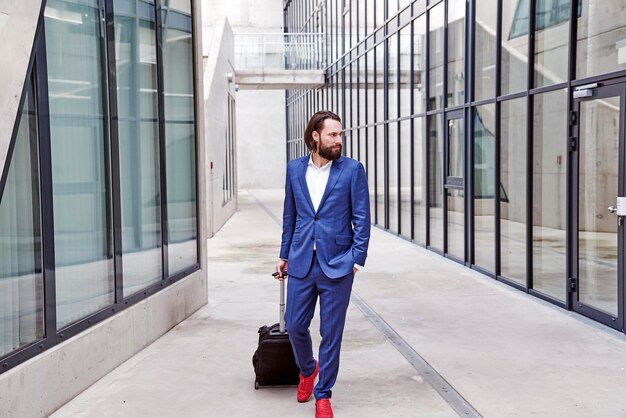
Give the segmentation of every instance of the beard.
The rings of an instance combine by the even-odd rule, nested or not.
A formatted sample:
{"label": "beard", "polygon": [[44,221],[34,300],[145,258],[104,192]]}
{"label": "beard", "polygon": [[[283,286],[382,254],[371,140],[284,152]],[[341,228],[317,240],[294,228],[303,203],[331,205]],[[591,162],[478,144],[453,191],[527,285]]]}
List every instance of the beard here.
{"label": "beard", "polygon": [[322,144],[320,142],[318,152],[319,156],[327,160],[332,161],[338,159],[341,155],[342,150],[342,146],[340,145],[335,148],[331,147],[326,147]]}

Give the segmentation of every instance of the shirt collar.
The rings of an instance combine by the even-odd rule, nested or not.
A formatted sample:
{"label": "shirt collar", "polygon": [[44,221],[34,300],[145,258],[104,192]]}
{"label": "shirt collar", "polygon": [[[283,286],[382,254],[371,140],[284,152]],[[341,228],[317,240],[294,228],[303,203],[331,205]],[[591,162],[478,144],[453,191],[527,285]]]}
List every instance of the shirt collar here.
{"label": "shirt collar", "polygon": [[317,167],[312,160],[312,156],[310,156],[309,159],[308,166],[316,169],[322,171],[320,170],[328,169],[330,168],[333,162],[332,160],[328,162],[328,163],[321,167]]}

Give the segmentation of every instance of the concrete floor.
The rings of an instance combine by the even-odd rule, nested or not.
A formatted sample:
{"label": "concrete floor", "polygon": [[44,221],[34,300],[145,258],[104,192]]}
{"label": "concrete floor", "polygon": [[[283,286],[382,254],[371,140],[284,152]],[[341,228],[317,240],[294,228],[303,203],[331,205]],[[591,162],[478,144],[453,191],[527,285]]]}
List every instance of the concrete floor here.
{"label": "concrete floor", "polygon": [[[616,332],[499,283],[374,227],[366,270],[357,274],[353,290],[484,417],[626,417],[626,337]],[[239,194],[239,211],[208,244],[209,264],[209,304],[52,415],[56,417],[314,417],[314,403],[297,404],[294,387],[254,390],[254,375],[251,362],[260,325],[278,322],[278,283],[270,277],[279,251],[282,192],[258,190]],[[349,308],[340,373],[332,398],[336,417],[452,417],[458,414],[353,303]],[[316,322],[312,329],[315,341],[319,341]]]}

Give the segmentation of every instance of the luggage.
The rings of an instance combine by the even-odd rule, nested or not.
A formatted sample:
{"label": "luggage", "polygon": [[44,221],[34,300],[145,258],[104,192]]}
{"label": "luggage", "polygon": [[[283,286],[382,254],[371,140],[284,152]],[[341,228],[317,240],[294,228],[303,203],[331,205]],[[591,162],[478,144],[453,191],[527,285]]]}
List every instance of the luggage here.
{"label": "luggage", "polygon": [[287,331],[285,329],[284,317],[285,303],[285,280],[280,280],[280,306],[279,323],[269,326],[262,326],[259,330],[259,338],[258,347],[252,359],[256,377],[255,382],[255,390],[262,386],[281,385],[298,385],[299,381],[299,369],[296,364],[292,348]]}

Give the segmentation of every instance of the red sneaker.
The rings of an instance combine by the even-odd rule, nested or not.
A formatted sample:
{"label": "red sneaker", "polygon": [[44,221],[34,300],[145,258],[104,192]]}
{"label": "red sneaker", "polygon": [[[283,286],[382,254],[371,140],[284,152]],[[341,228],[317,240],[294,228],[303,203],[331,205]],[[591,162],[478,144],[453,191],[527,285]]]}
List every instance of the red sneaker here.
{"label": "red sneaker", "polygon": [[333,413],[331,404],[329,398],[324,398],[316,400],[316,413],[315,418],[333,418]]}
{"label": "red sneaker", "polygon": [[300,379],[297,392],[297,400],[302,403],[307,402],[310,398],[312,394],[316,377],[318,373],[318,363],[316,360],[316,365],[313,373],[308,377],[303,377],[301,372],[299,376]]}

